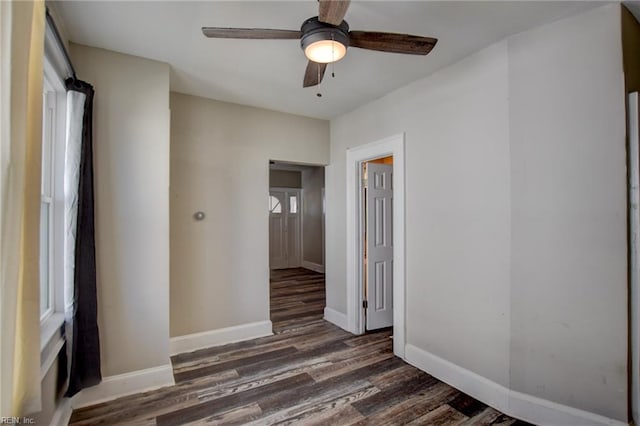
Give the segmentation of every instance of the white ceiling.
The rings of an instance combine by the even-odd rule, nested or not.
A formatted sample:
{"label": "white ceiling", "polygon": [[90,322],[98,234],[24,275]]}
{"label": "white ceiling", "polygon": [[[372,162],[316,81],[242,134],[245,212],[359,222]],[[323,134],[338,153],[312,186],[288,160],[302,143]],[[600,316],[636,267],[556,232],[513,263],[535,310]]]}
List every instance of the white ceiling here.
{"label": "white ceiling", "polygon": [[319,90],[324,96],[316,97],[317,87],[302,89],[302,81],[306,60],[297,40],[238,40],[205,38],[200,31],[203,26],[297,29],[306,18],[317,15],[317,2],[313,0],[283,2],[259,1],[167,2],[163,1],[123,2],[77,1],[57,2],[56,7],[71,41],[166,62],[171,65],[171,86],[173,91],[312,117],[328,119],[348,111],[404,85],[423,77],[507,36],[603,4],[590,1],[500,1],[494,2],[472,1],[465,2],[447,1],[353,1],[345,18],[352,29],[408,33],[436,37],[440,42],[428,56],[403,55],[368,51],[355,48],[349,49],[345,58],[335,65],[335,78],[330,78],[330,67]]}
{"label": "white ceiling", "polygon": [[638,21],[640,21],[640,1],[638,0],[631,0],[627,1],[623,1],[623,3],[633,14]]}

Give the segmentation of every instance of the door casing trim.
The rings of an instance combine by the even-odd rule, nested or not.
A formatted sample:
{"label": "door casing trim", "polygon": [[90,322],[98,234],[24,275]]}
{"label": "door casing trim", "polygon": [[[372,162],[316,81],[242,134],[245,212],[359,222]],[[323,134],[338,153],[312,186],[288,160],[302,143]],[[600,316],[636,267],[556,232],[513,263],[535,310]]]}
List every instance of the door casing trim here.
{"label": "door casing trim", "polygon": [[403,133],[363,145],[347,149],[346,155],[347,203],[346,229],[347,247],[346,257],[347,283],[347,330],[357,335],[365,332],[364,313],[362,308],[363,292],[363,269],[361,260],[363,251],[361,210],[361,180],[359,171],[362,163],[366,161],[387,156],[393,156],[394,175],[393,182],[393,249],[393,350],[395,355],[402,359],[405,358],[406,333],[405,314],[406,297],[405,280],[405,134]]}

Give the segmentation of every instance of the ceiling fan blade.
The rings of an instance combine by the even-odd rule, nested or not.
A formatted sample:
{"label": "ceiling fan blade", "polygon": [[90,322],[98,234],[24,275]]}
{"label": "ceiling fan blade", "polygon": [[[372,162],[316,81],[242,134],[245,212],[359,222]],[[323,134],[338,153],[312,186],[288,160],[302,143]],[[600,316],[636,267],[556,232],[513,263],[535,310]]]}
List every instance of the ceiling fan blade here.
{"label": "ceiling fan blade", "polygon": [[301,31],[297,30],[259,29],[261,28],[229,28],[207,27],[203,27],[202,32],[206,37],[215,38],[253,39],[299,39],[302,35]]}
{"label": "ceiling fan blade", "polygon": [[390,33],[367,31],[351,31],[349,34],[349,46],[372,50],[396,53],[420,55],[425,55],[429,53],[437,43],[437,39],[433,38],[404,34]]}
{"label": "ceiling fan blade", "polygon": [[322,22],[337,26],[341,24],[344,18],[350,3],[350,0],[319,0],[319,13],[318,20]]}
{"label": "ceiling fan blade", "polygon": [[303,87],[307,87],[319,85],[322,80],[327,66],[327,64],[323,63],[317,63],[312,61],[308,61],[304,77],[303,83]]}

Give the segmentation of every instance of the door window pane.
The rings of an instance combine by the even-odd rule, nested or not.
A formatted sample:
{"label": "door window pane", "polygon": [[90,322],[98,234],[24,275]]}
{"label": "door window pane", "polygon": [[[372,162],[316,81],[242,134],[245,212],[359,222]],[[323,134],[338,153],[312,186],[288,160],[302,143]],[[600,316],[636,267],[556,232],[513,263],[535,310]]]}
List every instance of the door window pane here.
{"label": "door window pane", "polygon": [[294,214],[297,213],[297,197],[296,195],[292,195],[290,196],[289,197],[289,212]]}
{"label": "door window pane", "polygon": [[282,211],[280,200],[274,196],[270,196],[269,199],[269,209],[270,213],[281,213]]}

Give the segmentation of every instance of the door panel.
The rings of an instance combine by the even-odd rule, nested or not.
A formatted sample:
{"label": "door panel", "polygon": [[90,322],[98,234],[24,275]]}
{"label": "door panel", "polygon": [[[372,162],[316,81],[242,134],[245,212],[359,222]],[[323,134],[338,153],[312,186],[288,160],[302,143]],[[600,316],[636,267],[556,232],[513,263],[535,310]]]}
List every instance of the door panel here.
{"label": "door panel", "polygon": [[270,268],[287,268],[286,242],[285,239],[286,234],[285,229],[285,216],[284,212],[285,192],[271,191],[269,201],[269,244]]}
{"label": "door panel", "polygon": [[368,306],[366,316],[366,329],[371,330],[387,327],[393,325],[393,263],[392,204],[393,196],[392,185],[393,165],[368,163],[367,168],[367,177],[368,185],[366,193],[366,221],[367,245],[366,249],[367,257],[367,290]]}
{"label": "door panel", "polygon": [[276,269],[298,267],[301,265],[301,229],[300,206],[300,190],[295,189],[287,190],[276,190],[272,189],[270,192],[270,223],[269,228],[270,250],[270,269]]}

